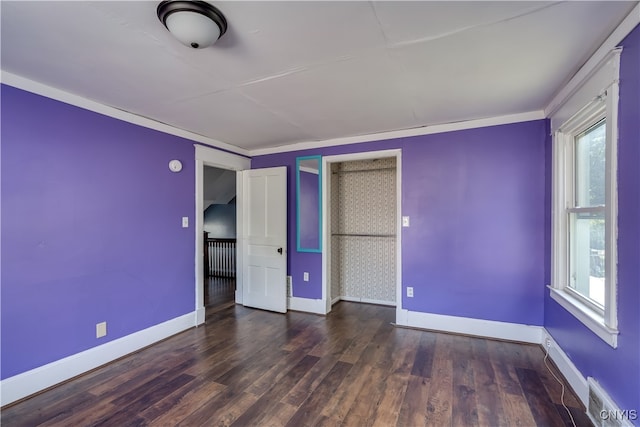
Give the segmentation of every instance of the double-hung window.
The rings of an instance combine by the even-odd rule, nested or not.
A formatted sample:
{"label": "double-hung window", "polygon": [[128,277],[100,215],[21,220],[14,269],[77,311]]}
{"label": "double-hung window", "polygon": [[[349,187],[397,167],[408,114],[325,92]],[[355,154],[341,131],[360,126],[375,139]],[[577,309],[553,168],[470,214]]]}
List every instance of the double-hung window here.
{"label": "double-hung window", "polygon": [[553,232],[551,297],[613,347],[617,346],[616,274],[617,208],[617,191],[616,184],[617,166],[617,115],[618,93],[617,73],[619,61],[619,51],[614,51],[600,71],[586,82],[565,108],[552,118],[553,140]]}

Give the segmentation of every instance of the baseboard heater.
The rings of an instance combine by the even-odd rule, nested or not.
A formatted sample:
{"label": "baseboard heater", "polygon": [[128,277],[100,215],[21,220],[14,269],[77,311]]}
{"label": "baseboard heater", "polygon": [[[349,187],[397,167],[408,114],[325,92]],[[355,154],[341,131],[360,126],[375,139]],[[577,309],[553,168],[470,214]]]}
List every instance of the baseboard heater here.
{"label": "baseboard heater", "polygon": [[587,380],[589,392],[589,398],[587,414],[595,427],[633,427],[633,421],[640,419],[640,412],[636,409],[620,409],[604,390],[596,380],[589,376]]}

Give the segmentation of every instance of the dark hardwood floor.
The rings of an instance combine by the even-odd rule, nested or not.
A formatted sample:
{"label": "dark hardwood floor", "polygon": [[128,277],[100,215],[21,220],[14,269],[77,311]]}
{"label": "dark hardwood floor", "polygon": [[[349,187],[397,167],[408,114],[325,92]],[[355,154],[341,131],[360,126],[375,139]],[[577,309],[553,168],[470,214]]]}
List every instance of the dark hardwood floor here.
{"label": "dark hardwood floor", "polygon": [[[210,297],[206,325],[189,330],[17,404],[2,409],[1,426],[218,426],[338,426],[423,426],[570,426],[571,422],[560,402],[561,388],[544,366],[542,347],[393,327],[395,308],[340,302],[327,317],[294,312],[284,315],[246,308],[233,304],[233,285],[218,285],[204,293]],[[564,397],[579,427],[591,425],[576,397],[569,389]]]}
{"label": "dark hardwood floor", "polygon": [[204,298],[204,302],[208,315],[226,307],[234,303],[235,297],[235,278],[219,277],[210,277],[205,278]]}

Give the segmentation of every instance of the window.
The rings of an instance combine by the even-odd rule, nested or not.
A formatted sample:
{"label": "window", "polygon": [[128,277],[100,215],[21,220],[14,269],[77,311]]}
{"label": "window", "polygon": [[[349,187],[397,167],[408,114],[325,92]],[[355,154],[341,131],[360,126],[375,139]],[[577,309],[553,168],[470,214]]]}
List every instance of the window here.
{"label": "window", "polygon": [[604,293],[605,281],[604,272],[605,248],[604,244],[605,232],[605,200],[606,120],[604,118],[588,129],[573,138],[573,184],[571,202],[567,210],[569,225],[569,288],[574,291],[594,310],[603,315],[605,303]]}
{"label": "window", "polygon": [[[555,129],[553,159],[553,232],[551,297],[613,347],[617,347],[616,272],[617,204],[616,175],[618,86],[616,76],[603,85],[606,89],[595,96]],[[584,85],[592,88],[597,86],[588,82]],[[568,117],[566,109],[559,116]]]}

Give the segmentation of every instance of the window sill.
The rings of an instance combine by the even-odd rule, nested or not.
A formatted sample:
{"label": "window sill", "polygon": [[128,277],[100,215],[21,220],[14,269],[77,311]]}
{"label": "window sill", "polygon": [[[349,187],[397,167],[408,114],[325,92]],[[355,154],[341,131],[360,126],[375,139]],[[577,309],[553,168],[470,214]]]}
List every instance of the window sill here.
{"label": "window sill", "polygon": [[599,337],[613,348],[617,348],[617,338],[620,331],[612,329],[605,325],[603,317],[594,312],[588,307],[565,291],[549,286],[550,292],[550,297],[564,308]]}

